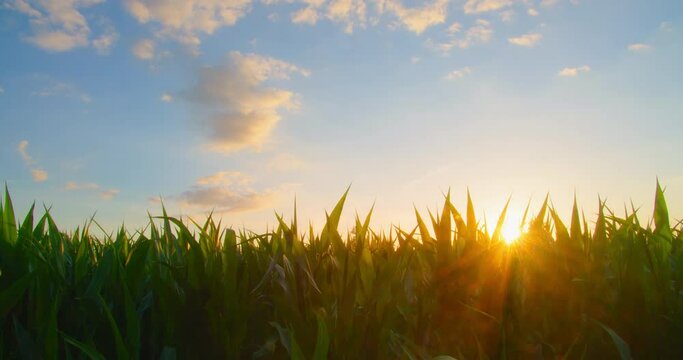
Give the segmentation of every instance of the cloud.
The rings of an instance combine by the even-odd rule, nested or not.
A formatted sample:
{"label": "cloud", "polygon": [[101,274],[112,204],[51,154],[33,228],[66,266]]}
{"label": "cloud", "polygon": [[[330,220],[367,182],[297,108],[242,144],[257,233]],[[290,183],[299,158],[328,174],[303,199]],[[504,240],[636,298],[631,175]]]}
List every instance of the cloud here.
{"label": "cloud", "polygon": [[298,157],[292,154],[285,153],[281,153],[276,155],[270,159],[267,165],[268,169],[275,171],[281,172],[298,171],[304,170],[308,168],[308,164],[304,161]]}
{"label": "cloud", "polygon": [[314,25],[318,20],[319,14],[315,7],[309,6],[292,13],[291,18],[292,22],[296,24],[305,24]]}
{"label": "cloud", "polygon": [[427,28],[435,25],[444,23],[447,16],[447,10],[448,0],[437,0],[431,3],[426,4],[421,7],[408,8],[403,5],[397,0],[386,0],[380,8],[380,13],[385,9],[394,14],[398,18],[399,22],[409,30],[417,34],[424,32]]}
{"label": "cloud", "polygon": [[48,173],[44,170],[40,168],[34,167],[35,162],[32,156],[28,152],[28,148],[29,142],[26,140],[21,140],[17,146],[17,150],[21,156],[26,166],[30,167],[30,172],[32,177],[35,182],[45,182],[48,178]]}
{"label": "cloud", "polygon": [[632,44],[628,45],[627,49],[632,52],[641,53],[650,51],[652,48],[650,45],[642,43],[634,43],[636,44]]}
{"label": "cloud", "polygon": [[168,103],[173,101],[173,96],[167,93],[163,93],[160,97],[160,100]]}
{"label": "cloud", "polygon": [[27,165],[33,164],[33,159],[28,153],[28,148],[29,142],[26,140],[21,140],[17,148],[17,150],[20,154],[22,158]]}
{"label": "cloud", "polygon": [[31,169],[31,175],[34,181],[37,182],[43,182],[47,180],[48,178],[48,173],[42,169],[37,168],[35,169]]}
{"label": "cloud", "polygon": [[112,199],[120,193],[120,190],[116,189],[110,189],[102,191],[99,194],[101,199],[104,200],[110,200]]}
{"label": "cloud", "polygon": [[141,24],[154,22],[159,24],[160,28],[156,33],[157,37],[173,39],[196,51],[201,42],[200,35],[210,35],[220,28],[233,25],[250,11],[251,0],[126,0],[126,7],[129,13]]}
{"label": "cloud", "polygon": [[464,67],[464,68],[457,70],[452,71],[445,76],[444,78],[447,80],[455,80],[460,79],[471,73],[471,68],[467,67]]}
{"label": "cloud", "polygon": [[[26,40],[44,50],[52,52],[62,52],[71,50],[75,48],[88,46],[91,30],[87,20],[81,10],[103,2],[105,0],[15,0],[8,3],[9,8],[27,15],[30,19],[32,34]],[[95,46],[99,52],[98,46],[103,47],[101,40]]]}
{"label": "cloud", "polygon": [[30,95],[41,97],[63,97],[80,101],[84,103],[89,103],[93,101],[90,95],[82,91],[72,84],[66,82],[60,81],[48,76],[36,75],[34,78],[42,85],[39,90],[33,91]]}
{"label": "cloud", "polygon": [[119,35],[114,28],[109,20],[105,19],[102,19],[103,26],[104,30],[102,34],[98,37],[92,40],[92,45],[96,50],[99,55],[108,55],[119,37]]}
{"label": "cloud", "polygon": [[527,10],[527,14],[530,16],[535,17],[541,14],[534,8],[530,8]]}
{"label": "cloud", "polygon": [[463,7],[466,14],[474,14],[486,12],[499,10],[512,5],[512,0],[467,0]]}
{"label": "cloud", "polygon": [[73,181],[68,181],[63,188],[66,191],[88,190],[94,190],[99,189],[99,185],[95,183],[91,182],[85,183],[77,183]]}
{"label": "cloud", "polygon": [[201,70],[198,81],[194,87],[185,93],[185,98],[196,105],[205,115],[201,124],[209,132],[210,142],[207,147],[214,152],[231,152],[247,148],[259,148],[268,137],[280,119],[279,110],[297,108],[296,95],[290,91],[265,86],[264,83],[269,80],[288,80],[291,74],[310,75],[309,71],[278,59],[251,54],[243,54],[239,52],[230,52],[229,63],[223,66],[206,67]]}
{"label": "cloud", "polygon": [[328,4],[326,11],[326,17],[332,21],[344,24],[344,31],[349,34],[353,33],[354,27],[364,27],[366,19],[366,5],[364,0],[331,0]]}
{"label": "cloud", "polygon": [[3,94],[5,91],[3,87],[1,85],[0,87],[0,94]]}
{"label": "cloud", "polygon": [[568,67],[564,68],[558,72],[558,76],[565,77],[575,77],[579,75],[581,73],[585,73],[590,72],[591,68],[589,66],[585,65],[584,66],[576,67]]}
{"label": "cloud", "polygon": [[200,208],[205,210],[214,209],[219,212],[241,212],[260,209],[271,205],[276,197],[276,193],[275,189],[269,189],[261,191],[257,191],[252,188],[253,180],[248,176],[240,172],[234,171],[222,171],[205,177],[199,178],[196,183],[191,189],[180,194],[176,198],[180,203],[182,207]]}
{"label": "cloud", "polygon": [[120,190],[113,188],[99,191],[100,187],[101,188],[99,184],[93,182],[79,183],[73,181],[69,181],[64,185],[63,190],[66,191],[86,191],[90,192],[97,191],[99,196],[103,200],[110,200],[120,193]]}
{"label": "cloud", "polygon": [[508,38],[508,42],[515,45],[525,47],[533,47],[542,39],[542,35],[538,33],[528,33],[530,34],[525,34],[518,37],[514,37]]}
{"label": "cloud", "polygon": [[416,64],[421,61],[421,58],[416,56],[414,56],[410,58],[410,62],[413,64]]}
{"label": "cloud", "polygon": [[153,40],[149,39],[143,39],[136,42],[132,49],[132,52],[136,58],[143,60],[150,60],[154,58],[155,54],[155,44]]}
{"label": "cloud", "polygon": [[446,42],[436,43],[430,40],[427,41],[427,45],[435,50],[445,54],[448,54],[453,47],[464,49],[468,48],[473,45],[490,41],[493,35],[493,30],[489,21],[481,19],[478,19],[473,26],[472,26],[465,31],[464,38],[459,35],[461,29],[460,24],[455,23],[448,28],[447,33],[449,38]]}

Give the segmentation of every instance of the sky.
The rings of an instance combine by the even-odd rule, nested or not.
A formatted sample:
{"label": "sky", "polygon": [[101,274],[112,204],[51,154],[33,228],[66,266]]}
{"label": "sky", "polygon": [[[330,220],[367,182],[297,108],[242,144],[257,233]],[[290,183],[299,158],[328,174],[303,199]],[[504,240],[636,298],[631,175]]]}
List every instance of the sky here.
{"label": "sky", "polygon": [[378,228],[415,226],[414,209],[435,211],[449,188],[455,205],[464,208],[469,190],[481,221],[493,222],[511,195],[510,221],[518,221],[525,206],[538,207],[547,193],[560,214],[569,215],[574,197],[590,219],[597,211],[599,195],[618,215],[633,204],[644,219],[650,219],[657,178],[665,189],[672,221],[683,218],[683,10],[683,2],[676,0],[260,0],[0,0],[0,181],[7,183],[17,212],[24,214],[32,203],[49,209],[62,228],[73,229],[93,215],[107,229],[144,226],[148,214],[159,215],[162,201],[171,214],[201,219],[211,211],[229,226],[259,231],[276,224],[275,212],[290,218],[296,198],[299,219],[319,227],[347,186],[351,186],[343,224],[349,224],[356,212],[363,217],[374,204],[373,225]]}

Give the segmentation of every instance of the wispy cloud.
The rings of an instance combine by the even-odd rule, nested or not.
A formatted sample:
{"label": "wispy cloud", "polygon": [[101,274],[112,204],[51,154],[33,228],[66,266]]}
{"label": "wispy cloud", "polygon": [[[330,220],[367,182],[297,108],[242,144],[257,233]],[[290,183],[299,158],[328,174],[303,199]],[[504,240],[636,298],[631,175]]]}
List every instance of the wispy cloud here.
{"label": "wispy cloud", "polygon": [[542,35],[538,33],[530,33],[515,37],[508,38],[508,42],[514,45],[525,47],[535,47],[542,38]]}
{"label": "wispy cloud", "polygon": [[444,23],[447,16],[447,10],[448,0],[436,0],[431,3],[426,4],[420,7],[414,7],[410,8],[405,6],[398,0],[387,0],[380,9],[392,12],[398,19],[401,24],[409,30],[417,34],[420,34],[430,27],[436,25]]}
{"label": "wispy cloud", "polygon": [[470,67],[464,67],[464,68],[452,71],[447,74],[444,78],[444,79],[449,80],[455,80],[460,79],[471,73],[472,71]]}
{"label": "wispy cloud", "polygon": [[527,14],[530,16],[535,17],[540,15],[540,14],[537,10],[533,8],[529,8],[527,11]]}
{"label": "wispy cloud", "polygon": [[253,188],[253,182],[252,178],[240,172],[234,171],[222,171],[205,177],[199,178],[192,188],[182,193],[176,198],[182,207],[186,207],[206,210],[210,210],[214,209],[219,212],[241,212],[255,210],[266,207],[271,206],[276,196],[276,192],[272,189],[258,191]]}
{"label": "wispy cloud", "polygon": [[[82,10],[105,1],[103,0],[15,0],[7,3],[8,7],[29,17],[32,33],[26,40],[44,50],[52,52],[64,52],[80,47],[85,47],[90,45],[91,28]],[[104,38],[100,37],[93,42],[93,46],[99,51],[105,47],[107,42],[113,43],[113,28],[109,28],[108,36]]]}
{"label": "wispy cloud", "polygon": [[108,189],[100,190],[101,188],[99,184],[92,182],[78,183],[73,181],[69,181],[64,185],[63,190],[66,191],[79,191],[96,192],[102,200],[110,200],[120,193],[120,190],[112,188]]}
{"label": "wispy cloud", "polygon": [[576,67],[566,67],[561,70],[558,72],[558,76],[565,77],[575,77],[579,75],[581,73],[586,73],[591,71],[590,67],[586,65],[582,65],[584,66]]}
{"label": "wispy cloud", "polygon": [[493,35],[493,29],[490,22],[479,18],[474,24],[465,31],[464,35],[461,35],[461,25],[457,23],[452,24],[447,30],[448,41],[440,42],[435,42],[430,39],[427,42],[427,46],[435,50],[444,54],[448,54],[452,48],[456,47],[462,49],[466,49],[476,44],[485,43],[489,42]]}
{"label": "wispy cloud", "polygon": [[38,90],[32,92],[31,95],[41,97],[63,97],[80,101],[84,103],[89,103],[93,101],[91,96],[74,85],[66,82],[60,81],[49,76],[37,75],[34,78],[41,84]]}
{"label": "wispy cloud", "polygon": [[22,158],[26,166],[30,168],[30,172],[33,180],[36,182],[45,182],[48,178],[48,173],[41,168],[34,166],[35,162],[32,156],[28,152],[28,148],[29,142],[26,140],[21,140],[17,146],[17,150]]}
{"label": "wispy cloud", "polygon": [[628,45],[627,49],[632,52],[641,53],[650,51],[652,48],[650,45],[642,43],[634,43],[636,44],[632,44]]}
{"label": "wispy cloud", "polygon": [[206,67],[201,70],[197,84],[185,94],[187,100],[202,106],[198,109],[206,115],[199,121],[210,135],[209,150],[221,152],[230,152],[248,148],[259,148],[268,137],[280,119],[279,109],[293,109],[297,107],[294,92],[265,86],[265,82],[272,79],[287,80],[291,74],[310,75],[309,71],[281,60],[252,54],[243,54],[239,52],[230,52],[229,63],[223,66]]}
{"label": "wispy cloud", "polygon": [[132,48],[132,52],[135,57],[142,60],[152,60],[155,56],[155,44],[153,40],[149,39],[143,39],[136,42]]}
{"label": "wispy cloud", "polygon": [[103,17],[100,21],[102,25],[103,30],[101,34],[96,38],[92,40],[92,45],[96,50],[99,55],[107,55],[110,53],[111,49],[117,41],[119,37],[119,35],[113,26],[111,21]]}
{"label": "wispy cloud", "polygon": [[463,7],[466,14],[474,14],[492,11],[499,10],[512,5],[513,1],[511,0],[467,0]]}
{"label": "wispy cloud", "polygon": [[169,103],[173,101],[173,96],[167,93],[163,93],[160,97],[160,99],[161,101]]}
{"label": "wispy cloud", "polygon": [[47,180],[48,178],[48,174],[45,170],[38,168],[34,169],[31,169],[31,175],[34,181],[37,182],[43,182]]}
{"label": "wispy cloud", "polygon": [[190,49],[194,52],[198,52],[198,47],[201,43],[200,35],[210,35],[221,28],[233,25],[250,11],[251,0],[126,0],[126,7],[128,11],[141,24],[152,23],[158,24],[160,28],[155,33],[156,37],[176,40]]}

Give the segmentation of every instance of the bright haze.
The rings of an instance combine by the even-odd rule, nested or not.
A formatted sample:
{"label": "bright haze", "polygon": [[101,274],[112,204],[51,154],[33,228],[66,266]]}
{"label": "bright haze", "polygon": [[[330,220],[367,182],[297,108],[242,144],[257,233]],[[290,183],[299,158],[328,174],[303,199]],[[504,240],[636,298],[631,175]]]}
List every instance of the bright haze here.
{"label": "bright haze", "polygon": [[549,192],[555,207],[565,216],[570,211],[574,195],[589,219],[597,211],[599,195],[618,215],[633,205],[644,219],[650,218],[657,178],[664,187],[673,220],[683,218],[683,2],[676,0],[429,0],[261,0],[4,0],[0,1],[0,179],[7,183],[18,212],[25,212],[34,201],[49,208],[61,226],[74,228],[93,214],[105,228],[142,226],[148,214],[159,215],[162,200],[170,214],[199,218],[212,211],[227,225],[258,230],[277,224],[274,211],[290,217],[296,196],[300,221],[319,226],[345,189],[351,185],[345,218],[366,214],[374,203],[373,225],[387,229],[391,225],[414,226],[414,208],[435,210],[450,187],[456,205],[464,206],[468,187],[480,217],[492,223],[511,194],[510,217],[517,220],[529,200],[533,210]]}

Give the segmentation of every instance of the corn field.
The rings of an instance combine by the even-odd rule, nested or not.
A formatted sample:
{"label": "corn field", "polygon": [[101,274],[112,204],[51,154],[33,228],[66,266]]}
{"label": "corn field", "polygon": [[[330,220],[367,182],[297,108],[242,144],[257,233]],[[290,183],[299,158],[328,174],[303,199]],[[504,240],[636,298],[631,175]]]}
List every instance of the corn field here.
{"label": "corn field", "polygon": [[389,234],[374,232],[370,226],[371,213],[356,219],[353,230],[340,234],[338,227],[346,193],[333,208],[322,231],[299,227],[295,211],[292,221],[277,217],[278,229],[262,234],[224,228],[210,217],[202,224],[165,215],[150,218],[147,227],[131,233],[123,228],[107,236],[92,236],[98,224],[92,219],[71,233],[61,230],[47,211],[35,219],[33,207],[18,224],[8,191],[0,207],[0,358],[49,359],[361,359],[657,359],[683,359],[683,232],[680,224],[670,225],[664,193],[657,184],[653,219],[642,224],[634,209],[619,217],[601,201],[594,216],[584,217],[575,202],[569,223],[563,222],[547,199],[537,212],[525,211],[523,235],[510,246],[501,237],[506,209],[491,232],[477,220],[469,193],[467,207],[461,214],[446,195],[443,208],[433,214],[415,213],[415,228],[393,228]]}

